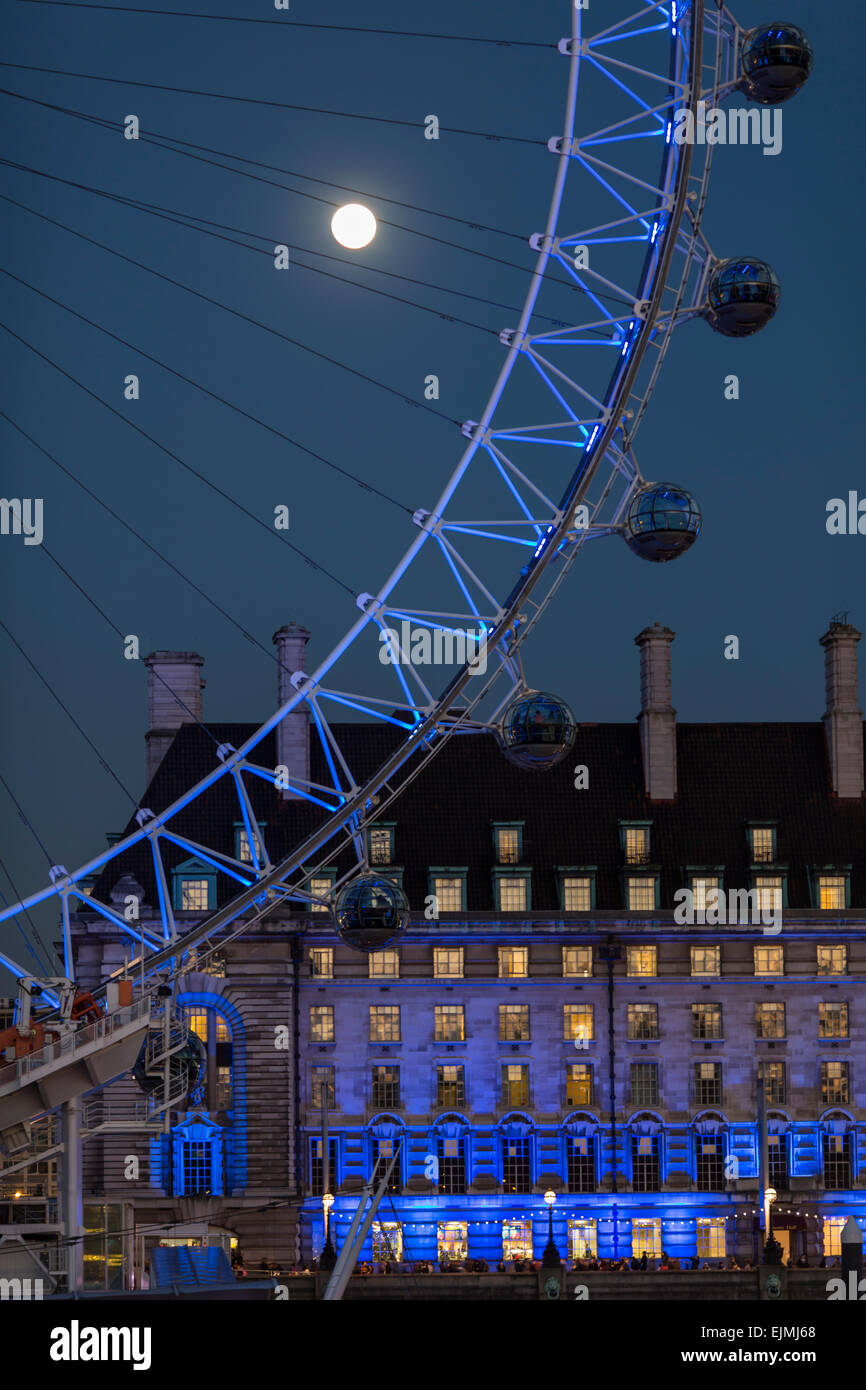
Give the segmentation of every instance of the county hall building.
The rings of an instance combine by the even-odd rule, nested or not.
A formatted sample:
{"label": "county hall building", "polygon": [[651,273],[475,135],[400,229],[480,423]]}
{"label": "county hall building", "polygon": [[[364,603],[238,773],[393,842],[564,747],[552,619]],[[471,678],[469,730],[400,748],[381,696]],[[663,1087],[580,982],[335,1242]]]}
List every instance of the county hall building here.
{"label": "county hall building", "polygon": [[[815,723],[679,723],[671,699],[672,631],[656,624],[639,633],[640,711],[634,724],[579,723],[572,757],[546,772],[528,772],[505,761],[492,735],[454,737],[369,831],[369,869],[402,885],[412,913],[399,947],[366,957],[338,939],[329,912],[282,906],[187,969],[174,1000],[205,1047],[208,1068],[197,1096],[170,1112],[165,1133],[119,1130],[123,1114],[141,1113],[141,1091],[128,1077],[104,1093],[116,1123],[95,1124],[85,1147],[85,1213],[94,1230],[118,1230],[113,1257],[94,1235],[88,1265],[90,1283],[137,1279],[153,1244],[217,1243],[240,1252],[249,1273],[312,1260],[323,1245],[323,1118],[327,1129],[332,1234],[338,1250],[376,1159],[399,1153],[363,1257],[399,1260],[540,1257],[549,1230],[545,1191],[554,1191],[553,1236],[563,1257],[655,1255],[744,1262],[759,1255],[759,1087],[767,1105],[774,1228],[786,1254],[814,1262],[837,1253],[843,1221],[866,1212],[866,826],[863,722],[857,696],[857,630],[835,619],[823,637],[827,709]],[[157,813],[213,768],[213,742],[189,712],[202,717],[202,658],[193,652],[151,654],[145,805]],[[175,854],[162,842],[175,913],[184,929],[220,905],[225,879],[195,846],[212,846],[241,867],[252,855],[224,779],[177,817]],[[73,921],[78,980],[87,988],[119,968],[135,946],[102,915],[84,909]],[[252,806],[273,863],[316,825],[317,810],[254,778]],[[105,904],[140,896],[145,927],[159,896],[147,845],[110,864],[91,891]],[[326,782],[321,750],[299,712],[256,755]],[[358,722],[335,730],[350,763],[361,776],[383,761],[400,731]],[[309,633],[294,623],[274,634],[281,667],[299,670]],[[762,911],[721,924],[706,910],[739,890]],[[206,721],[213,736],[239,748],[255,726]],[[312,886],[323,895],[351,863],[338,857]],[[675,910],[690,889],[693,921]]]}

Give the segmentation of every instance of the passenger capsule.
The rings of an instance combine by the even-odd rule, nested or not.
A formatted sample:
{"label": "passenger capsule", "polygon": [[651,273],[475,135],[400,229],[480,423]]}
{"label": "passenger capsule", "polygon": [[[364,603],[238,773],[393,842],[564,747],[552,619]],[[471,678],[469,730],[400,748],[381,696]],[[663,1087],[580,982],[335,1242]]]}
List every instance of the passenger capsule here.
{"label": "passenger capsule", "polygon": [[702,520],[699,506],[691,494],[676,484],[665,482],[656,482],[641,487],[631,501],[626,519],[624,537],[630,548],[642,558],[659,563],[674,559],[690,548],[699,534]]}
{"label": "passenger capsule", "polygon": [[404,932],[408,922],[409,906],[406,897],[394,881],[376,876],[363,876],[346,885],[338,895],[333,911],[337,933],[343,942],[354,949],[369,953],[377,952],[393,944]]}
{"label": "passenger capsule", "polygon": [[707,304],[703,314],[713,329],[724,336],[733,337],[749,336],[761,330],[775,314],[781,300],[781,289],[774,271],[765,261],[745,257],[725,261],[717,266],[710,279]]}
{"label": "passenger capsule", "polygon": [[509,706],[499,727],[498,738],[506,759],[525,769],[545,769],[554,765],[568,753],[574,742],[576,731],[574,716],[566,703],[554,695],[538,691],[526,692]]}
{"label": "passenger capsule", "polygon": [[804,33],[797,27],[788,23],[776,23],[755,28],[746,34],[741,51],[741,87],[748,97],[763,105],[776,105],[787,101],[799,91],[810,75],[813,59],[812,48]]}

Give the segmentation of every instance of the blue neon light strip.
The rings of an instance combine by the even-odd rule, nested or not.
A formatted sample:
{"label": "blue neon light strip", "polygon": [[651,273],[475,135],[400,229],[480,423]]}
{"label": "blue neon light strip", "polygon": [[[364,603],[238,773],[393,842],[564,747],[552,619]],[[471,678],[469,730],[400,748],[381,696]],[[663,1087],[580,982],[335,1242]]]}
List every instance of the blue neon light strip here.
{"label": "blue neon light strip", "polygon": [[162,837],[174,843],[179,847],[188,850],[195,858],[207,863],[213,867],[231,877],[244,886],[249,886],[256,880],[244,876],[196,846],[171,832],[163,830]]}
{"label": "blue neon light strip", "polygon": [[460,525],[443,525],[442,530],[477,536],[519,545],[532,547],[537,543],[533,540],[525,540],[501,533],[488,532]]}
{"label": "blue neon light strip", "polygon": [[[410,691],[400,663],[391,663],[406,698],[407,704],[412,713],[413,718],[416,725],[421,722],[421,716],[417,709],[416,702]],[[385,627],[381,620],[376,619],[380,632],[384,631]],[[423,620],[417,620],[419,626],[428,626]]]}
{"label": "blue neon light strip", "polygon": [[310,706],[319,735],[320,740],[331,775],[335,791],[342,795],[342,789],[330,746],[320,717],[314,703],[310,702]]}
{"label": "blue neon light strip", "polygon": [[412,730],[415,726],[383,714],[379,711],[349,699],[332,694],[326,691],[319,691],[319,699],[327,698],[341,705],[355,709],[370,716],[375,719],[388,723],[407,730]]}

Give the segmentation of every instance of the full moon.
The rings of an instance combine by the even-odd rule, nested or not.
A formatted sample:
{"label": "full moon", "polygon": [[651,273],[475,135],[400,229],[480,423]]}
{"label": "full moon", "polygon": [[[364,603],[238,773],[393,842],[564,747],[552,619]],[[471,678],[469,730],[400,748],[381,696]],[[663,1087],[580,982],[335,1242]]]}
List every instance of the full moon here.
{"label": "full moon", "polygon": [[343,246],[349,249],[359,249],[368,245],[373,239],[377,230],[376,218],[368,208],[359,204],[349,204],[338,208],[331,221],[331,230],[336,240]]}

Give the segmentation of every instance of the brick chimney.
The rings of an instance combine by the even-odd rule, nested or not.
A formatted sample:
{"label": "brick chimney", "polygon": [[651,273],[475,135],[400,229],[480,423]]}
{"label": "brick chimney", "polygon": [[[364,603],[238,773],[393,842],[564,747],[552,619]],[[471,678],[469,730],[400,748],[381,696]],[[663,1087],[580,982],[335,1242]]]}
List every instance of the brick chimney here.
{"label": "brick chimney", "polygon": [[[277,727],[277,764],[288,767],[290,783],[297,778],[308,782],[310,777],[309,720],[308,707],[304,704],[288,714]],[[296,692],[290,678],[296,673],[305,670],[305,649],[311,633],[305,628],[293,622],[277,630],[272,639],[277,648],[278,666],[278,702],[280,707]],[[290,788],[282,791],[283,799],[298,799],[297,793]]]}
{"label": "brick chimney", "polygon": [[858,706],[857,644],[862,636],[852,625],[834,619],[820,641],[825,653],[826,712],[823,717],[832,789],[839,798],[854,799],[862,796],[864,787],[863,724],[862,713]]}
{"label": "brick chimney", "polygon": [[655,801],[673,800],[677,792],[676,713],[671,704],[670,646],[676,633],[657,623],[641,632],[634,640],[640,649],[641,712],[638,718],[642,751],[644,790],[647,797]]}
{"label": "brick chimney", "polygon": [[202,693],[205,683],[200,672],[205,660],[195,652],[155,651],[144,658],[147,671],[148,726],[146,734],[146,773],[148,786],[160,765],[180,726],[186,723],[193,723],[202,718]]}

